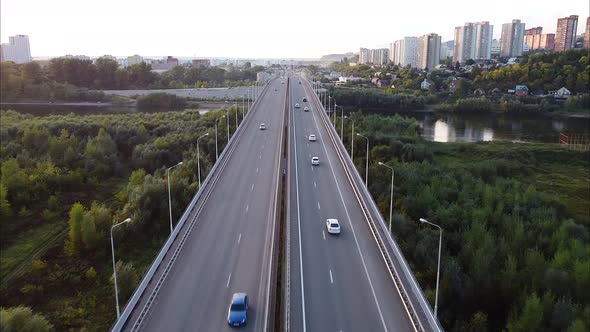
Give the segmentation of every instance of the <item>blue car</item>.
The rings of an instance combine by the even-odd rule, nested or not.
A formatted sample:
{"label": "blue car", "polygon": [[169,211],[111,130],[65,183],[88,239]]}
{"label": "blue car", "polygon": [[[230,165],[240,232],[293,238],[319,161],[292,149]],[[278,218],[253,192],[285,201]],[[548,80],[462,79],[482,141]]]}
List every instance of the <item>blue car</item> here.
{"label": "blue car", "polygon": [[234,293],[229,307],[227,320],[229,325],[233,327],[239,327],[245,325],[247,321],[247,317],[248,303],[247,294],[243,293]]}

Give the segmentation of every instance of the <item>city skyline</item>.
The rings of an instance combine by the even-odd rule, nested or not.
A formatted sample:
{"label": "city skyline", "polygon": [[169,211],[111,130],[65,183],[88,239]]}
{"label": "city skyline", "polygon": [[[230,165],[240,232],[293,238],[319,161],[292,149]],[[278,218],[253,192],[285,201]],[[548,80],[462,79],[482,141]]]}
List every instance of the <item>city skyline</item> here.
{"label": "city skyline", "polygon": [[[391,13],[390,19],[384,15],[376,25],[374,15],[362,15],[354,8],[333,0],[322,2],[304,0],[289,6],[280,7],[268,0],[254,0],[248,3],[232,1],[228,3],[196,3],[181,1],[166,7],[159,2],[145,1],[140,3],[105,1],[99,6],[92,3],[60,1],[40,2],[29,0],[6,0],[1,3],[0,37],[4,44],[9,36],[21,34],[30,36],[32,57],[57,56],[69,54],[130,56],[134,54],[147,55],[172,55],[186,57],[275,58],[317,58],[326,54],[356,51],[359,47],[374,48],[389,48],[389,44],[406,36],[420,36],[435,32],[445,41],[453,39],[454,28],[468,22],[487,21],[494,25],[493,38],[499,38],[502,24],[519,18],[527,27],[542,26],[544,33],[555,33],[558,18],[578,14],[582,23],[588,15],[588,3],[570,0],[560,2],[559,8],[555,8],[549,0],[535,1],[535,8],[552,8],[540,14],[538,9],[532,10],[530,2],[497,1],[484,10],[478,6],[476,11],[470,1],[460,0],[451,5],[435,1],[423,1],[419,4],[375,1],[370,8],[379,8],[379,12]],[[417,12],[415,8],[426,8],[429,12]]]}

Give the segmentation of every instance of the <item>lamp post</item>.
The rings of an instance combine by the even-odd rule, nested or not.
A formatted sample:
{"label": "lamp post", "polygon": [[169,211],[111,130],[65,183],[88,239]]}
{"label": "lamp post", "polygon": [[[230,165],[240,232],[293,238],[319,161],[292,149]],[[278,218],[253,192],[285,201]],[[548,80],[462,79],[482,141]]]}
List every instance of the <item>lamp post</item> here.
{"label": "lamp post", "polygon": [[434,312],[434,316],[437,317],[438,301],[439,278],[440,274],[440,261],[441,257],[442,235],[442,228],[439,226],[435,224],[430,222],[423,218],[419,218],[420,222],[429,224],[433,226],[438,228],[440,232],[439,238],[439,242],[438,263],[437,271],[436,290],[435,301]]}
{"label": "lamp post", "polygon": [[177,164],[168,168],[167,169],[167,175],[168,189],[169,209],[170,220],[170,224],[171,234],[173,230],[172,214],[171,203],[171,198],[170,179],[170,171],[171,169],[183,164],[183,162],[182,161]]}
{"label": "lamp post", "polygon": [[347,116],[343,117],[351,121],[352,125],[351,132],[351,158],[353,161],[354,164],[354,120],[351,118]]}
{"label": "lamp post", "polygon": [[205,134],[197,138],[197,152],[198,158],[197,156],[198,172],[198,178],[199,190],[201,186],[201,180],[200,161],[200,155],[199,140],[204,137],[209,135],[209,133],[205,133]]}
{"label": "lamp post", "polygon": [[344,141],[343,134],[343,128],[344,118],[343,107],[338,105],[337,106],[335,102],[334,109],[335,107],[335,112],[337,107],[340,107],[341,111],[341,130],[340,137],[341,135],[341,140]]}
{"label": "lamp post", "polygon": [[366,170],[365,183],[367,190],[368,188],[368,173],[369,155],[369,138],[365,136],[360,134],[361,133],[356,133],[356,135],[362,137],[366,139],[367,143],[366,150],[367,148],[366,157]]}
{"label": "lamp post", "polygon": [[381,162],[378,163],[378,164],[385,167],[390,169],[392,173],[391,182],[390,204],[389,219],[389,230],[391,234],[392,228],[392,211],[393,197],[394,179],[394,175],[395,173],[393,168]]}
{"label": "lamp post", "polygon": [[114,277],[113,275],[114,282],[116,305],[117,319],[119,319],[120,315],[120,310],[118,296],[118,288],[117,281],[116,268],[115,259],[114,248],[113,233],[113,229],[116,227],[129,222],[132,220],[128,218],[123,221],[119,223],[112,226],[110,231],[111,239],[112,259],[113,265],[113,269]]}
{"label": "lamp post", "polygon": [[230,130],[230,125],[229,120],[230,122],[230,116],[229,109],[227,109],[226,112],[227,131],[227,141],[229,144]]}
{"label": "lamp post", "polygon": [[[238,124],[238,118],[239,108],[236,103],[234,103],[235,111],[235,127],[236,127],[234,131],[234,134],[236,130],[237,132]],[[228,141],[229,143],[229,138]]]}
{"label": "lamp post", "polygon": [[218,121],[221,119],[226,117],[225,115],[221,117],[216,119],[215,122],[215,138],[216,156],[216,162],[218,158],[218,123]]}

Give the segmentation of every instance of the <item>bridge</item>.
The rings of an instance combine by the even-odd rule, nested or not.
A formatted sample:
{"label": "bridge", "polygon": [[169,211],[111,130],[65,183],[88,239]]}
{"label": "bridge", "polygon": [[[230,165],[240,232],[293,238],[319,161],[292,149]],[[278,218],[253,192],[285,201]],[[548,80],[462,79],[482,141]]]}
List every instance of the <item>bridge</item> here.
{"label": "bridge", "polygon": [[[422,291],[339,138],[311,85],[306,79],[290,73],[287,77],[269,81],[218,159],[112,328],[113,331],[231,331],[225,319],[232,293],[243,292],[249,295],[250,308],[246,330],[253,331],[296,331],[443,331]],[[339,236],[328,235],[325,225],[326,218],[338,218],[342,231]],[[312,156],[320,157],[320,165],[312,166]],[[266,130],[258,130],[259,123],[266,123]],[[316,135],[317,141],[308,141],[309,134]],[[302,108],[293,108],[298,102]]]}

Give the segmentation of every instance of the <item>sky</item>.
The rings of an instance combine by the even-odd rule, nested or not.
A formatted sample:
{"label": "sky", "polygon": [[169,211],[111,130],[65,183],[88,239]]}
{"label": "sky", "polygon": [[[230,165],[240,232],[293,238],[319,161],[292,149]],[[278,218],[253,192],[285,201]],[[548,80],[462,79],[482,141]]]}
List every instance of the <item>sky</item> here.
{"label": "sky", "polygon": [[107,54],[118,56],[132,55],[247,58],[314,58],[333,53],[358,52],[359,47],[375,48],[388,47],[389,43],[405,36],[417,36],[433,32],[442,36],[443,41],[453,39],[453,28],[467,22],[488,21],[494,25],[494,37],[499,37],[502,24],[518,18],[526,24],[526,28],[542,26],[544,33],[555,33],[557,18],[572,15],[579,15],[578,34],[583,33],[590,9],[588,0],[493,0],[489,1],[467,0],[380,0],[358,1],[334,0],[171,0],[165,1],[137,0],[1,0],[0,5],[0,41],[7,43],[9,35],[24,34],[29,36],[33,57],[58,56],[67,54],[95,56]]}

